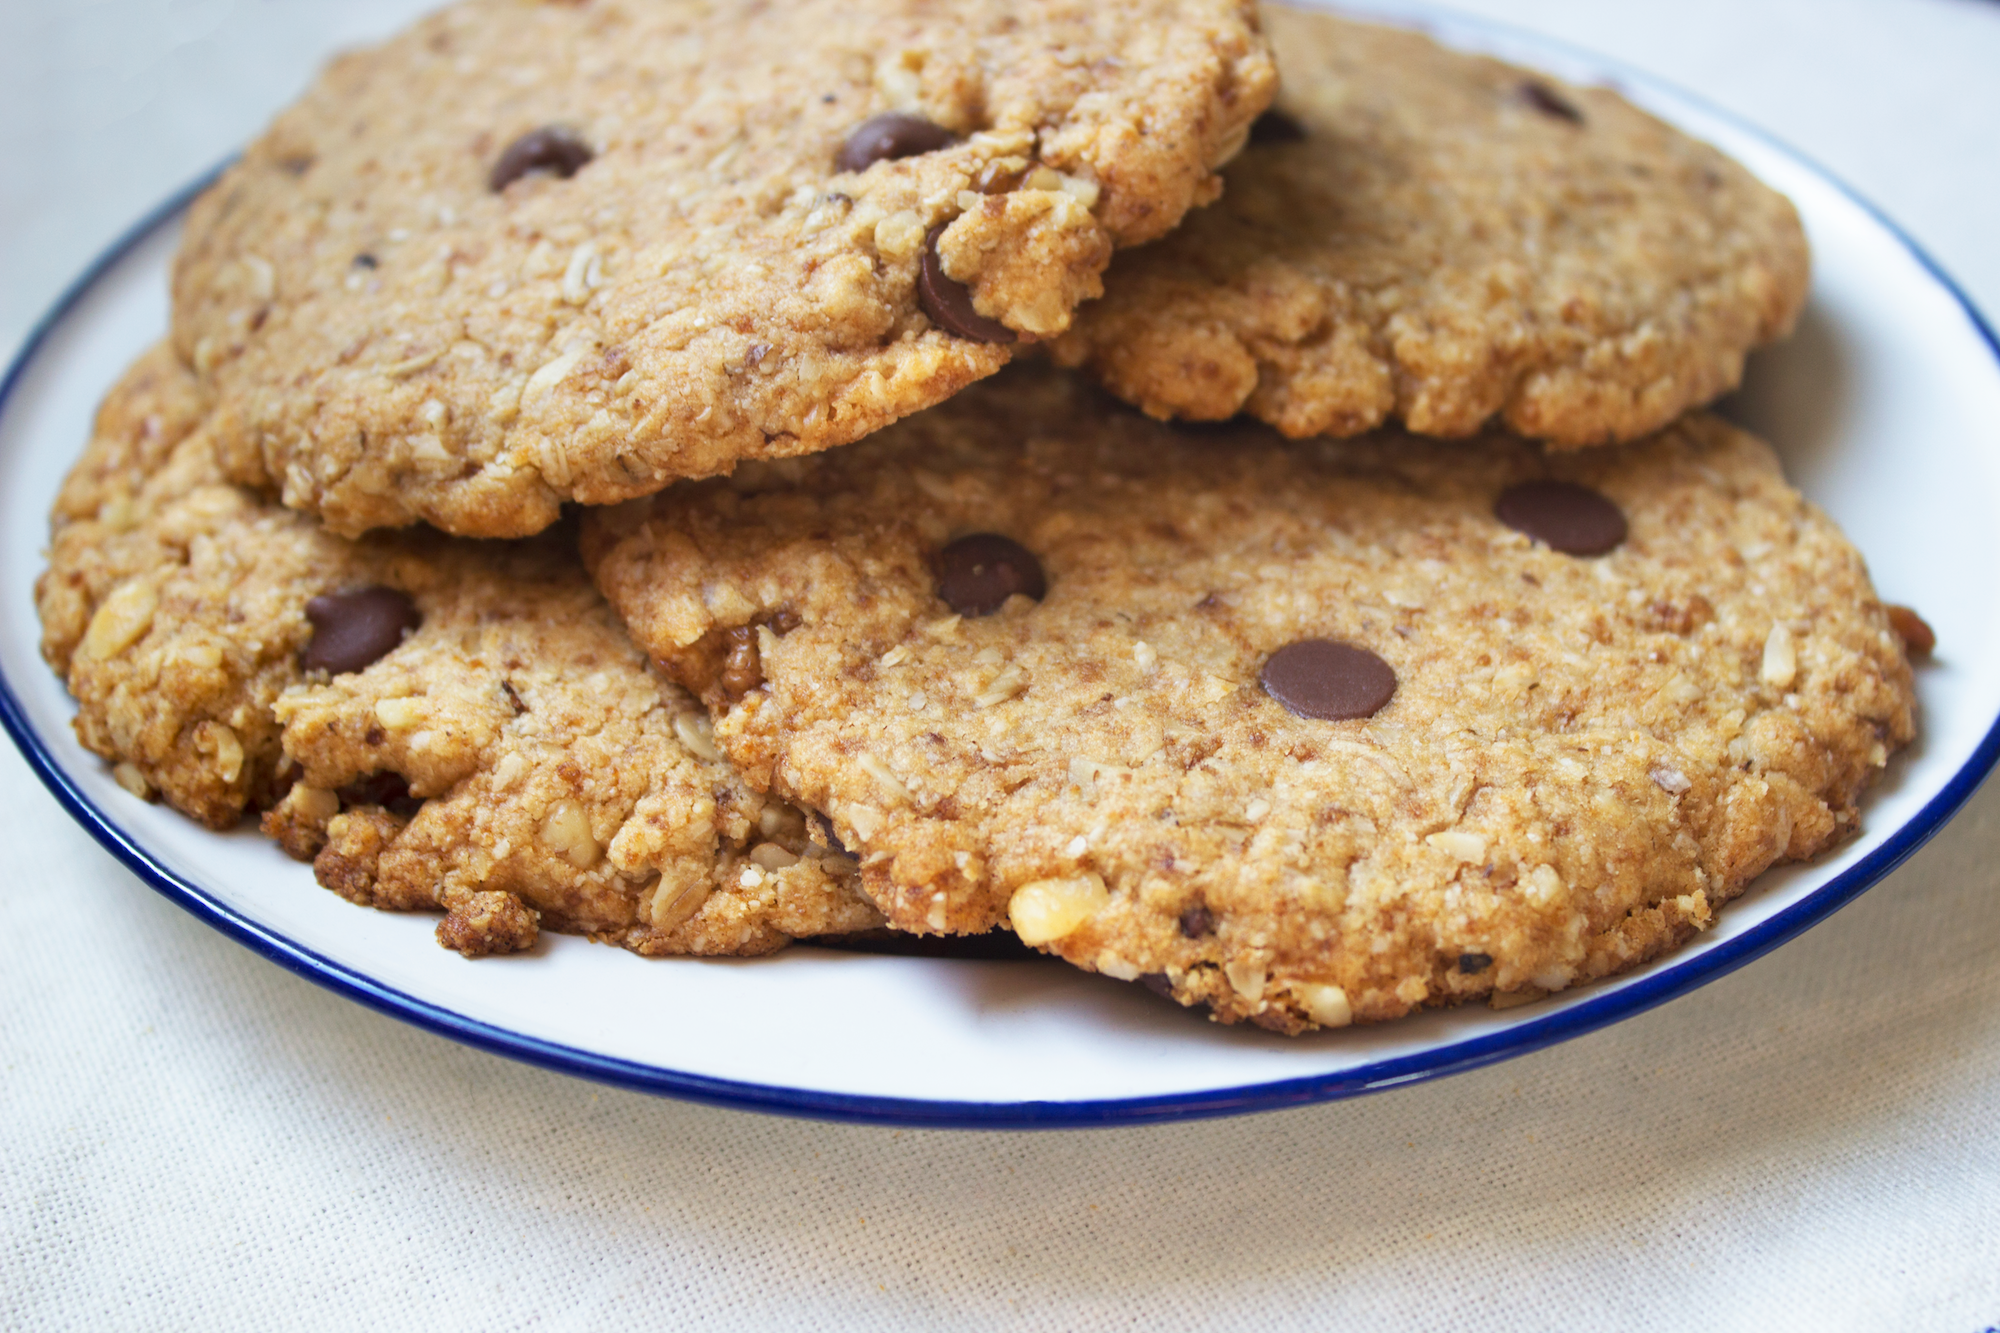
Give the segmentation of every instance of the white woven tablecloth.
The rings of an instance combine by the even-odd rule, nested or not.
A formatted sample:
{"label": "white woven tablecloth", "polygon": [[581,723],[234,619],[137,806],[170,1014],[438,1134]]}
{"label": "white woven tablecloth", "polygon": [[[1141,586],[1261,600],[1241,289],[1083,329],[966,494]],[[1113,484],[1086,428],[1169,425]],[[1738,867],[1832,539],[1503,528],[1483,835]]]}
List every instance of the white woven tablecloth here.
{"label": "white woven tablecloth", "polygon": [[[1483,1071],[1365,1099],[1245,1119],[1119,1131],[962,1134],[829,1126],[693,1107],[600,1088],[464,1049],[316,989],[224,939],[141,886],[68,820],[9,748],[0,757],[0,1328],[994,1327],[999,1328],[1927,1329],[1972,1333],[2000,1324],[2000,785],[1991,785],[1915,860],[1828,923],[1724,981],[1611,1030]],[[417,6],[398,0],[5,0],[0,3],[0,344],[11,348],[64,283],[129,221],[254,131],[332,45],[383,31]],[[2000,313],[2000,6],[1975,0],[1473,0],[1464,5],[1649,68],[1772,130],[1855,186],[1923,241],[1989,313]]]}

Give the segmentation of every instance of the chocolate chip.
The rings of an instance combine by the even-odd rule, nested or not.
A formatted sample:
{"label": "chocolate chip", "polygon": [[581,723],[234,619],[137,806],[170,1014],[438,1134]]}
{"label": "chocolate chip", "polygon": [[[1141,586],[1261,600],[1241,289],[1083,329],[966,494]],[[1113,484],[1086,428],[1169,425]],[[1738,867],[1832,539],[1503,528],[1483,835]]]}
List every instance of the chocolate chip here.
{"label": "chocolate chip", "polygon": [[401,819],[412,819],[423,804],[422,799],[412,796],[407,781],[401,774],[391,771],[365,775],[336,791],[343,808],[359,806],[378,806]]}
{"label": "chocolate chip", "polygon": [[1012,595],[1021,594],[1039,601],[1046,593],[1047,583],[1042,567],[1034,555],[1012,539],[993,533],[978,533],[959,538],[943,548],[936,558],[937,596],[962,616],[979,617],[997,612]]}
{"label": "chocolate chip", "polygon": [[1141,975],[1138,980],[1145,988],[1164,998],[1173,999],[1174,995],[1171,979],[1166,973],[1151,973]]}
{"label": "chocolate chip", "polygon": [[494,164],[489,175],[489,188],[498,193],[523,176],[535,173],[545,173],[568,179],[594,158],[594,152],[575,132],[559,125],[549,125],[527,132],[510,144]]}
{"label": "chocolate chip", "polygon": [[929,318],[948,333],[974,341],[989,343],[1014,343],[1018,336],[1003,324],[977,313],[969,289],[946,274],[936,248],[938,239],[946,224],[933,226],[928,234],[920,265],[917,287],[919,306]]}
{"label": "chocolate chip", "polygon": [[1554,480],[1536,480],[1517,484],[1503,492],[1494,505],[1494,514],[1502,523],[1562,553],[1581,556],[1602,555],[1619,545],[1627,537],[1627,522],[1618,507],[1599,492],[1578,484]]}
{"label": "chocolate chip", "polygon": [[364,252],[355,255],[351,262],[353,267],[369,270],[375,270],[378,266],[378,260],[373,254]]}
{"label": "chocolate chip", "polygon": [[1271,108],[1259,116],[1253,123],[1249,131],[1249,142],[1257,144],[1296,142],[1306,139],[1306,131],[1300,122],[1281,110]]}
{"label": "chocolate chip", "polygon": [[1934,631],[1913,609],[1906,606],[1891,604],[1886,609],[1890,625],[1893,631],[1904,643],[1909,654],[1915,656],[1929,656],[1936,647],[1936,636]]}
{"label": "chocolate chip", "polygon": [[1522,84],[1519,90],[1521,98],[1530,106],[1543,114],[1575,124],[1581,124],[1585,121],[1582,112],[1573,104],[1544,83],[1531,80]]}
{"label": "chocolate chip", "polygon": [[957,136],[947,129],[923,117],[897,112],[889,112],[869,118],[851,130],[836,158],[836,168],[843,172],[859,172],[880,161],[900,159],[936,151],[957,142]]}
{"label": "chocolate chip", "polygon": [[1371,716],[1388,703],[1397,688],[1395,672],[1382,658],[1363,648],[1320,638],[1291,643],[1271,655],[1259,675],[1266,692],[1296,716],[1326,720],[1348,720]]}
{"label": "chocolate chip", "polygon": [[1197,905],[1184,911],[1179,918],[1179,928],[1184,937],[1192,939],[1202,938],[1214,932],[1214,917],[1206,905]]}
{"label": "chocolate chip", "polygon": [[419,627],[423,619],[407,593],[381,585],[320,595],[307,602],[305,615],[313,627],[313,636],[301,654],[300,665],[306,671],[323,670],[335,675],[361,670],[395,649],[405,636]]}
{"label": "chocolate chip", "polygon": [[1491,967],[1493,960],[1489,954],[1478,952],[1461,953],[1457,961],[1458,970],[1462,973],[1469,974],[1481,973]]}

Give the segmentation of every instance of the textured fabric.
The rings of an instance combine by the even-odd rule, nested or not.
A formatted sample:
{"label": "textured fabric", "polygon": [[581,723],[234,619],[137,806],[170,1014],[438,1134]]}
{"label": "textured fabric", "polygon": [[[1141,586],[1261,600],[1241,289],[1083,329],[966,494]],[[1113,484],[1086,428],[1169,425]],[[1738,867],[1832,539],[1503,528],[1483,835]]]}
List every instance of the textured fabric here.
{"label": "textured fabric", "polygon": [[[1991,785],[1911,863],[1826,924],[1723,981],[1615,1028],[1518,1061],[1365,1099],[1245,1119],[1116,1131],[975,1135],[830,1126],[713,1110],[602,1089],[461,1048],[316,989],[230,942],[143,888],[66,819],[10,750],[0,766],[0,1328],[933,1328],[1929,1329],[1976,1333],[2000,1321],[2000,785]],[[1999,88],[2000,6],[1932,0],[1626,0],[1483,0],[1473,7],[1634,60],[1769,125],[1910,224],[1990,311],[2000,311]],[[0,85],[11,167],[0,185],[0,337],[11,346],[58,284],[159,194],[250,133],[325,41],[395,8],[325,0],[0,6]],[[207,25],[177,47],[169,23]]]}

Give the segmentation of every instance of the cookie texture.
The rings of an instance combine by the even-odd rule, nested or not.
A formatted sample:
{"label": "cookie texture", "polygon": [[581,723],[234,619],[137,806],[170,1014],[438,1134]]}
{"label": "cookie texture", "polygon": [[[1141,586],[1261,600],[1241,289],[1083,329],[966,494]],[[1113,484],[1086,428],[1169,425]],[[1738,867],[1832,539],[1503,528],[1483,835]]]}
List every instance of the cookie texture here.
{"label": "cookie texture", "polygon": [[[1860,558],[1829,521],[1786,484],[1769,447],[1713,417],[1696,415],[1643,442],[1563,455],[1499,435],[1457,445],[1393,433],[1291,444],[1253,422],[1194,429],[1157,424],[1046,367],[1022,365],[850,449],[762,466],[586,516],[585,560],[638,639],[711,707],[717,741],[755,784],[827,815],[893,927],[969,933],[1000,923],[1071,962],[1283,1031],[1394,1017],[1421,1005],[1538,994],[1615,972],[1683,942],[1770,864],[1809,857],[1855,831],[1857,796],[1913,732],[1911,672]],[[1556,549],[1606,541],[1606,507],[1623,523],[1605,555]]]}
{"label": "cookie texture", "polygon": [[1215,421],[1245,411],[1293,436],[1360,434],[1392,418],[1423,434],[1458,438],[1493,425],[1564,448],[1638,438],[1737,385],[1748,349],[1789,333],[1809,286],[1809,250],[1794,208],[1734,161],[1637,110],[1608,88],[1577,88],[1491,59],[1453,52],[1423,36],[1274,6],[1265,12],[1286,80],[1277,106],[1227,173],[1226,195],[1169,238],[1119,261],[1102,300],[1086,307],[1055,353],[1155,416]]}
{"label": "cookie texture", "polygon": [[383,46],[338,60],[192,209],[174,279],[174,341],[218,395],[217,444],[232,479],[266,486],[344,534],[423,519],[459,535],[526,536],[552,523],[566,498],[593,505],[651,493],[675,479],[727,472],[737,460],[807,453],[854,440],[999,368],[1019,345],[1060,334],[1077,302],[1096,295],[1113,247],[1155,239],[1220,189],[1215,173],[1274,94],[1275,74],[1251,0],[863,0],[783,0],[753,5],[685,0],[471,0],[433,15]]}
{"label": "cookie texture", "polygon": [[[78,698],[77,733],[135,795],[155,795],[218,830],[260,809],[264,829],[342,896],[383,907],[447,909],[439,940],[470,955],[527,947],[542,927],[592,934],[647,954],[759,954],[795,936],[872,929],[881,918],[856,889],[852,863],[814,839],[801,812],[747,789],[714,746],[703,710],[651,668],[590,584],[565,529],[528,542],[476,543],[424,532],[347,541],[221,477],[205,397],[191,374],[164,345],[143,357],[106,399],[91,442],[56,504],[50,566],[37,585],[46,656]],[[344,642],[345,660],[322,666],[331,641]]]}

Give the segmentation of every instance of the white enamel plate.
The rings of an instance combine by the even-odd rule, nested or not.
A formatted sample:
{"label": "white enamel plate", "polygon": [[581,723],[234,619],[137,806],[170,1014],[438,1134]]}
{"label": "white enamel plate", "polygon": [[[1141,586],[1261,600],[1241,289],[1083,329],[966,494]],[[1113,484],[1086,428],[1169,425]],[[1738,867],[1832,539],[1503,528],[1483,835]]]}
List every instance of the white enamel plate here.
{"label": "white enamel plate", "polygon": [[1645,107],[1729,151],[1798,203],[1818,265],[1811,304],[1793,341],[1754,359],[1749,384],[1726,410],[1779,445],[1792,480],[1836,518],[1865,553],[1884,598],[1916,606],[1939,633],[1938,658],[1919,672],[1923,735],[1865,801],[1863,836],[1822,861],[1765,875],[1689,948],[1631,975],[1502,1013],[1478,1006],[1298,1039],[1209,1024],[1141,990],[1051,963],[973,962],[841,954],[803,947],[755,961],[648,960],[571,937],[550,937],[527,955],[467,962],[435,945],[431,918],[362,910],[315,886],[310,873],[250,831],[221,836],[126,794],[72,736],[72,702],[38,656],[31,582],[41,567],[50,500],[85,438],[95,403],[126,363],[165,329],[167,273],[183,199],[168,205],[102,260],[52,312],[0,386],[0,718],[60,801],[147,884],[274,961],[367,1004],[489,1051],[623,1086],[739,1107],[826,1118],[954,1126],[1082,1125],[1218,1115],[1353,1095],[1517,1055],[1639,1013],[1737,967],[1822,919],[1887,873],[1950,817],[2000,755],[2000,344],[1947,279],[1879,216],[1813,166],[1758,134],[1640,75],[1537,40],[1425,15],[1439,37],[1586,82],[1612,79]]}

